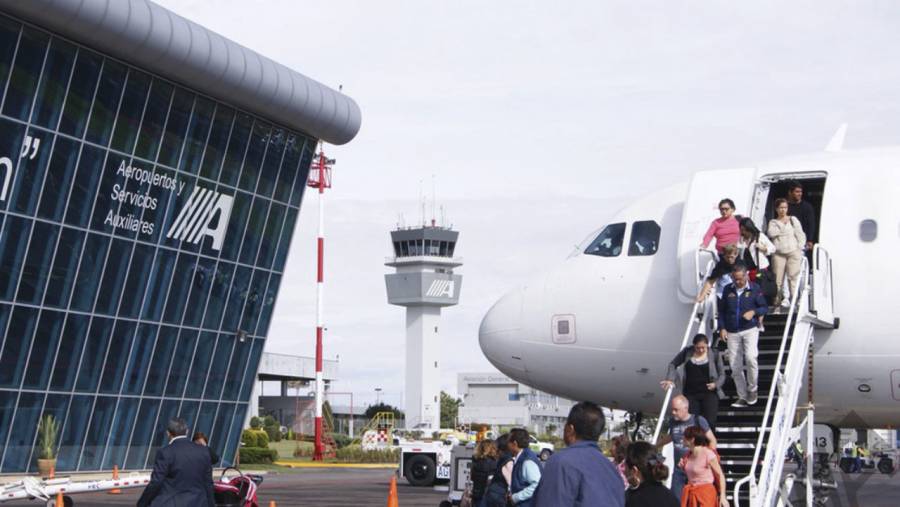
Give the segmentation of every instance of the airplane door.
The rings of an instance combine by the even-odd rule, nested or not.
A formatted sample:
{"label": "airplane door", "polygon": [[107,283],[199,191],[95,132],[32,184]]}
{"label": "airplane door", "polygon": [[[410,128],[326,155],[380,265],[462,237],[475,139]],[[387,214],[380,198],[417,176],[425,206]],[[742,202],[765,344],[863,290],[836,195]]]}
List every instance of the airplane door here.
{"label": "airplane door", "polygon": [[756,172],[756,168],[742,168],[736,169],[697,172],[692,177],[682,215],[677,253],[680,273],[678,296],[683,303],[692,302],[696,296],[699,278],[699,271],[703,269],[709,257],[698,259],[696,254],[703,237],[711,221],[719,217],[718,202],[724,198],[730,198],[735,202],[736,214],[746,215],[750,214]]}

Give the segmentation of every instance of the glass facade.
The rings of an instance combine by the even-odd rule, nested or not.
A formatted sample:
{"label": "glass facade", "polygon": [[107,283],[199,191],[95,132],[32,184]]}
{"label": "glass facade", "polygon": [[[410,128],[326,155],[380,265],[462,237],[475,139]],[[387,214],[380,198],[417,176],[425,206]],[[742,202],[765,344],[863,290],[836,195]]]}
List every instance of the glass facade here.
{"label": "glass facade", "polygon": [[225,465],[232,463],[280,283],[316,140],[289,130],[31,26],[0,15],[0,393],[0,474],[36,470],[36,431],[41,415],[53,414],[61,424],[57,471],[137,469],[151,467],[156,449],[165,443],[164,422],[175,415],[185,418],[193,431],[204,431]]}

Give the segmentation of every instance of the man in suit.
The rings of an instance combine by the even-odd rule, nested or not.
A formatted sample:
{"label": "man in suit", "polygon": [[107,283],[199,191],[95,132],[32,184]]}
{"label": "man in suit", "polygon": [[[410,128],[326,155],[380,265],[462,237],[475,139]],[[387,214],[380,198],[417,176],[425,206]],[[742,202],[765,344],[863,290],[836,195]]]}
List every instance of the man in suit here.
{"label": "man in suit", "polygon": [[158,451],[150,481],[137,503],[137,507],[214,507],[211,458],[208,449],[192,442],[187,437],[187,425],[183,419],[173,418],[168,423],[167,428],[169,444]]}

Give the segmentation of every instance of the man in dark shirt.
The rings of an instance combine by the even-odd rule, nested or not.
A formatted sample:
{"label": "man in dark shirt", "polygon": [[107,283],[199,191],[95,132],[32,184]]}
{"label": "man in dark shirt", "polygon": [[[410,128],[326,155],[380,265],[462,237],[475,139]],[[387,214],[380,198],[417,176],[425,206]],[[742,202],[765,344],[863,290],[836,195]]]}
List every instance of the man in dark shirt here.
{"label": "man in dark shirt", "polygon": [[187,425],[183,419],[173,418],[168,423],[167,430],[170,440],[169,444],[158,451],[150,481],[137,503],[137,507],[166,507],[173,506],[214,507],[211,455],[206,447],[191,442],[187,437]]}
{"label": "man in dark shirt", "polygon": [[593,403],[584,401],[576,404],[570,411],[564,430],[564,439],[567,447],[553,454],[546,463],[540,483],[534,497],[534,506],[539,507],[566,507],[571,506],[624,507],[624,489],[622,479],[612,462],[600,451],[597,442],[605,428],[605,417],[600,407]]}
{"label": "man in dark shirt", "polygon": [[803,248],[810,253],[814,243],[818,242],[816,213],[812,205],[808,202],[803,200],[803,196],[804,190],[802,184],[798,181],[792,181],[789,186],[787,199],[788,201],[788,214],[797,218],[801,225],[806,236],[807,241]]}

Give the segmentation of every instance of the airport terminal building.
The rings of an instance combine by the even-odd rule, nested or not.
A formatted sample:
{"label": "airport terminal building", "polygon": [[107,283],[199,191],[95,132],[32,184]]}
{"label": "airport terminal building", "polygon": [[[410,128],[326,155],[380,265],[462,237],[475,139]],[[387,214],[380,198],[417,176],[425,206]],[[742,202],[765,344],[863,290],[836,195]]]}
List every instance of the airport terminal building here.
{"label": "airport terminal building", "polygon": [[166,443],[164,424],[172,416],[185,417],[192,430],[206,433],[225,466],[233,462],[303,195],[309,166],[319,139],[340,145],[352,139],[360,125],[359,109],[351,99],[146,0],[0,0],[0,338],[0,474],[35,471],[37,428],[41,416],[53,415],[60,424],[57,471],[88,471],[152,467],[155,449]]}

